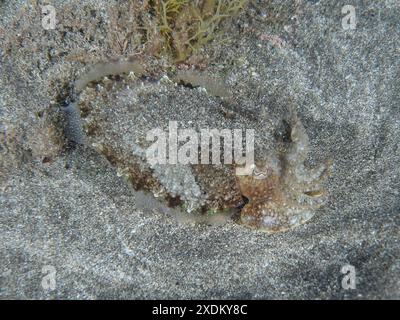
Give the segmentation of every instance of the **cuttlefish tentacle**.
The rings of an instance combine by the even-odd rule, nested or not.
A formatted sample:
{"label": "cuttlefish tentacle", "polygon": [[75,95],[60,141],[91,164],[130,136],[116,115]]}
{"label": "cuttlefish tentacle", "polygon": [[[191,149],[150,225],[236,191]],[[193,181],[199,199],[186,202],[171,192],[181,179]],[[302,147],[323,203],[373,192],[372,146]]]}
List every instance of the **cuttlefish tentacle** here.
{"label": "cuttlefish tentacle", "polygon": [[315,212],[323,203],[325,199],[325,192],[321,187],[328,174],[327,165],[322,165],[308,170],[304,165],[309,149],[309,140],[304,127],[296,116],[291,129],[291,143],[281,155],[279,163],[267,164],[263,167],[249,170],[250,174],[237,176],[237,182],[243,196],[247,197],[249,202],[241,209],[240,220],[242,224],[270,233],[274,233],[284,231],[305,223],[313,217]]}

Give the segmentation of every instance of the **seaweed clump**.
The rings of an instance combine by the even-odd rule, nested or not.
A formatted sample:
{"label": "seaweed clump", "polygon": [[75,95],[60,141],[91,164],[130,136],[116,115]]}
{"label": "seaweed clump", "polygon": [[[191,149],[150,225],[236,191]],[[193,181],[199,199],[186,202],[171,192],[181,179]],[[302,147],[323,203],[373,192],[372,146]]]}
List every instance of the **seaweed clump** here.
{"label": "seaweed clump", "polygon": [[150,7],[156,18],[156,27],[147,30],[147,39],[151,44],[151,50],[155,54],[166,54],[172,57],[175,62],[185,61],[189,57],[202,46],[214,39],[218,31],[218,28],[223,20],[230,18],[238,14],[247,4],[249,0],[199,0],[195,1],[183,0],[154,0],[149,2]]}

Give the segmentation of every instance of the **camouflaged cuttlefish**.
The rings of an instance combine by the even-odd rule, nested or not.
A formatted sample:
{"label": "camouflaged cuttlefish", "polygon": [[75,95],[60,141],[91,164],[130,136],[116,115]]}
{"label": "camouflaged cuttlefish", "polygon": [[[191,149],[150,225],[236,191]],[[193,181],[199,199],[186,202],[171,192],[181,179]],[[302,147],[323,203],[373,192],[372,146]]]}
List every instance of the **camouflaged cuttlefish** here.
{"label": "camouflaged cuttlefish", "polygon": [[[292,107],[287,113],[285,137],[270,144],[281,126],[272,127],[279,121],[269,121],[229,104],[223,104],[203,90],[193,90],[175,83],[187,79],[187,74],[173,81],[147,81],[140,66],[130,63],[115,63],[96,67],[76,82],[80,93],[75,104],[68,110],[75,131],[82,129],[83,133],[77,135],[79,142],[85,141],[108,159],[111,164],[137,189],[149,191],[172,207],[181,207],[184,211],[199,215],[211,215],[218,212],[235,213],[236,221],[244,225],[271,233],[283,231],[300,225],[312,218],[317,208],[323,204],[325,198],[322,184],[327,175],[327,165],[311,169],[304,166],[309,148],[309,140],[305,129]],[[202,163],[176,164],[149,163],[146,153],[152,142],[145,138],[155,128],[167,131],[171,121],[177,122],[182,130],[192,129],[199,131],[203,128],[254,129],[256,141],[254,146],[255,162],[251,163],[207,164]],[[215,83],[207,91],[224,92],[223,86],[218,87]],[[128,76],[104,77],[121,73],[126,72]],[[197,76],[200,83],[213,83]],[[242,175],[236,174],[239,167]]]}

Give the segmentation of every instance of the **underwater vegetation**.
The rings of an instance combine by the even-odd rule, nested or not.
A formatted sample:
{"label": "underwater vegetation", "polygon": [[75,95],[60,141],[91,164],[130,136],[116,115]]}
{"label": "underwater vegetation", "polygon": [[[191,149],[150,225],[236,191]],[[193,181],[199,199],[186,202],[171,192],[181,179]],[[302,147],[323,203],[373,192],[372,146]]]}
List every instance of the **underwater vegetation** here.
{"label": "underwater vegetation", "polygon": [[237,15],[247,4],[249,0],[199,0],[195,1],[183,0],[154,0],[148,2],[149,9],[155,16],[156,23],[147,27],[147,40],[152,48],[153,54],[165,54],[171,56],[175,62],[185,61],[188,57],[202,46],[212,40],[218,32],[218,28],[223,20]]}

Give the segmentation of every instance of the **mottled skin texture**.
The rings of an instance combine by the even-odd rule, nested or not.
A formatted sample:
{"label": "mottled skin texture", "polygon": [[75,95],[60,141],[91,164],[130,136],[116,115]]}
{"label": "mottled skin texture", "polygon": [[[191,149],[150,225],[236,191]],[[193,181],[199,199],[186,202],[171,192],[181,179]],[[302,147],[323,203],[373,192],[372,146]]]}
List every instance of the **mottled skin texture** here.
{"label": "mottled skin texture", "polygon": [[[275,156],[264,154],[260,157],[256,157],[256,166],[244,168],[248,175],[237,175],[237,165],[188,165],[185,173],[181,175],[170,172],[168,167],[157,170],[147,163],[140,150],[133,153],[132,149],[145,150],[148,146],[144,140],[143,132],[131,131],[132,126],[143,126],[147,130],[155,126],[156,121],[147,127],[137,121],[138,117],[148,114],[146,108],[137,102],[136,94],[127,100],[128,105],[122,106],[120,112],[115,102],[122,91],[131,95],[129,87],[136,83],[131,79],[127,79],[128,86],[121,78],[116,82],[107,78],[95,88],[83,89],[78,105],[82,118],[83,129],[91,145],[108,159],[113,166],[137,189],[148,191],[165,200],[167,205],[177,207],[200,214],[214,214],[220,212],[236,212],[237,221],[243,225],[270,233],[284,231],[308,221],[323,202],[323,193],[321,185],[327,173],[325,165],[315,169],[308,169],[303,165],[310,147],[306,131],[293,108],[289,108],[290,118],[288,140],[280,143],[280,148],[274,152]],[[239,123],[227,119],[225,123],[233,128]],[[188,195],[185,191],[196,185],[195,191]],[[167,184],[163,181],[164,173],[166,178],[176,182]],[[115,108],[117,114],[109,113],[107,108]],[[173,188],[175,183],[183,187],[177,191]],[[188,176],[192,182],[185,182]],[[118,111],[125,116],[120,117]],[[123,117],[130,117],[129,121]]]}
{"label": "mottled skin texture", "polygon": [[273,165],[265,163],[263,167],[252,170],[250,175],[237,177],[238,184],[243,195],[249,199],[249,203],[241,210],[240,221],[245,225],[271,233],[284,231],[304,223],[313,217],[316,209],[323,203],[323,192],[321,184],[327,175],[328,166],[323,166],[313,169],[305,169],[304,164],[308,150],[308,137],[301,122],[296,119],[291,132],[291,142],[289,148],[281,153],[278,162]]}

